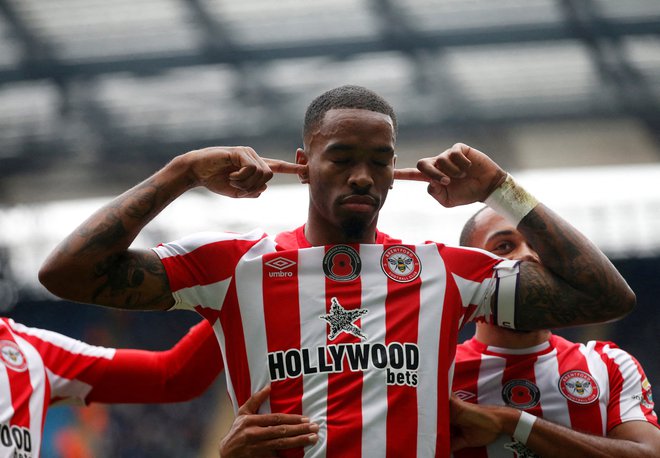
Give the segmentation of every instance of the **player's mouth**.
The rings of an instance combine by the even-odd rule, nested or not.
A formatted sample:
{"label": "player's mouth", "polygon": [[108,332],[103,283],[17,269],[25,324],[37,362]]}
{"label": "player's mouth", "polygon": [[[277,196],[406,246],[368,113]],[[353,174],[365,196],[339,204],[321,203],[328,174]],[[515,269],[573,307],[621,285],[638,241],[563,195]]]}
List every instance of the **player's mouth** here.
{"label": "player's mouth", "polygon": [[372,212],[378,207],[378,203],[377,199],[372,196],[368,195],[350,195],[343,197],[340,201],[341,206],[353,212]]}

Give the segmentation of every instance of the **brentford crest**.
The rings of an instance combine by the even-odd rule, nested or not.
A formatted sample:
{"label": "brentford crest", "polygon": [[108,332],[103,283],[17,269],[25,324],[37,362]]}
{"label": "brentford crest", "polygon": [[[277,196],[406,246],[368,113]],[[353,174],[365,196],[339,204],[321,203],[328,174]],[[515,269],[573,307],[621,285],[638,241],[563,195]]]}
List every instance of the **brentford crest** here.
{"label": "brentford crest", "polygon": [[0,360],[8,367],[18,372],[24,372],[27,368],[27,361],[21,350],[15,342],[7,340],[2,340],[0,343]]}
{"label": "brentford crest", "polygon": [[567,399],[578,404],[588,404],[596,401],[599,397],[599,388],[597,382],[589,373],[578,370],[572,370],[564,373],[560,378],[558,383],[561,394]]}
{"label": "brentford crest", "polygon": [[381,259],[381,267],[384,273],[392,280],[403,283],[413,281],[421,274],[421,264],[418,257],[414,251],[404,246],[392,246],[383,252]]}

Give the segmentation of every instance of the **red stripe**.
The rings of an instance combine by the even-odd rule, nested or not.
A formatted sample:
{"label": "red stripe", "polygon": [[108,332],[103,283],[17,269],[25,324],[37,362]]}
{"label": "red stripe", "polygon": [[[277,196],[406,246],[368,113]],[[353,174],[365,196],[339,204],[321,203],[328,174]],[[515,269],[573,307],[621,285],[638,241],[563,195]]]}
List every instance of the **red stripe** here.
{"label": "red stripe", "polygon": [[215,283],[233,276],[235,267],[243,255],[261,240],[239,240],[231,239],[206,244],[186,254],[162,258],[161,260],[166,270],[170,284],[170,288],[174,292],[184,288]]}
{"label": "red stripe", "polygon": [[448,268],[445,283],[445,298],[438,298],[439,306],[443,306],[440,330],[438,356],[437,420],[436,457],[445,457],[450,455],[450,432],[448,402],[449,404],[448,394],[450,388],[448,378],[450,368],[455,356],[458,334],[458,323],[462,310],[462,302],[459,291]]}
{"label": "red stripe", "polygon": [[35,347],[41,356],[45,365],[55,374],[66,379],[72,380],[76,379],[88,384],[93,385],[102,376],[107,364],[111,361],[104,357],[73,353],[53,343],[44,340],[34,335],[14,331],[19,335]]}
{"label": "red stripe", "polygon": [[[5,362],[6,371],[8,379],[11,399],[14,413],[10,421],[11,426],[12,425],[28,428],[30,427],[30,419],[29,400],[33,393],[34,389],[31,383],[28,367],[20,371],[20,366],[17,370]],[[14,337],[7,326],[0,326],[0,340],[4,340],[12,342],[17,345]],[[21,348],[20,352],[24,360],[25,366],[27,366],[27,356]]]}
{"label": "red stripe", "polygon": [[[344,373],[328,373],[327,424],[327,445],[326,456],[360,457],[362,444],[362,389],[363,381],[361,372],[352,372],[344,366]],[[326,313],[330,312],[331,300],[334,296],[345,310],[358,309],[361,305],[361,281],[359,276],[352,281],[340,282],[326,278]],[[343,343],[360,343],[361,339],[342,331],[333,341],[327,340],[327,345],[335,345]],[[355,324],[360,327],[361,320],[356,320]]]}
{"label": "red stripe", "polygon": [[[404,385],[389,385],[387,390],[388,402],[387,425],[387,457],[396,458],[406,455],[417,448],[417,439],[418,417],[416,387]],[[419,277],[412,282],[406,283],[397,283],[388,277],[387,289],[386,310],[386,344],[388,345],[393,342],[408,343],[417,343],[418,339],[421,279]],[[399,371],[393,371],[392,375],[396,376]]]}
{"label": "red stripe", "polygon": [[[474,396],[465,399],[465,401],[477,404],[479,394],[478,383],[482,359],[481,353],[471,345],[479,343],[473,339],[457,347],[455,368],[452,391],[455,392],[461,390],[471,394]],[[488,458],[487,447],[481,447],[469,448],[454,452],[454,458]]]}
{"label": "red stripe", "polygon": [[[603,434],[602,427],[603,422],[597,398],[595,401],[589,404],[580,404],[567,399],[567,403],[571,427],[576,430],[600,436]],[[586,359],[582,353],[578,350],[579,345],[567,342],[563,342],[558,339],[556,343],[558,354],[564,356],[558,359],[558,364],[560,380],[562,375],[568,371],[575,370],[583,371],[590,374]],[[570,348],[571,345],[575,347],[572,352]],[[611,397],[610,402],[615,401]],[[601,390],[600,396],[604,395]],[[602,386],[597,389],[602,390]]]}
{"label": "red stripe", "polygon": [[236,408],[240,407],[251,396],[251,382],[241,316],[236,290],[234,281],[232,282],[227,292],[223,307],[220,313],[220,320],[225,337],[225,356],[228,374],[231,380],[238,404]]}
{"label": "red stripe", "polygon": [[[263,289],[264,315],[268,352],[284,351],[301,348],[300,315],[298,288],[298,260],[297,251],[287,252],[286,258],[296,264],[281,270],[263,265]],[[303,386],[302,375],[295,378],[288,378],[284,380],[271,382],[270,406],[272,412],[296,414],[302,414],[302,406]],[[303,448],[281,451],[279,456],[292,457],[301,457],[305,454]],[[280,256],[278,252],[264,255],[261,262],[267,262]],[[282,273],[291,274],[291,277],[281,277],[273,276]]]}

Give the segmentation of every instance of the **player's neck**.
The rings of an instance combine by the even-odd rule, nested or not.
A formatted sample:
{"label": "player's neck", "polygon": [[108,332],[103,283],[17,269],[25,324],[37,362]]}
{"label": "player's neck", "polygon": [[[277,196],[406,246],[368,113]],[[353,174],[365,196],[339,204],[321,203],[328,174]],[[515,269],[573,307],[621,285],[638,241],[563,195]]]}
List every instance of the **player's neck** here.
{"label": "player's neck", "polygon": [[480,342],[486,345],[495,347],[516,349],[532,347],[540,344],[546,341],[550,338],[551,334],[550,330],[524,331],[514,331],[483,323],[478,323],[476,327],[475,338]]}
{"label": "player's neck", "polygon": [[320,221],[314,218],[308,218],[305,227],[305,237],[311,246],[321,246],[325,245],[353,243],[358,244],[373,244],[376,240],[376,221],[359,231],[351,232],[347,231],[342,228],[329,224],[325,221]]}

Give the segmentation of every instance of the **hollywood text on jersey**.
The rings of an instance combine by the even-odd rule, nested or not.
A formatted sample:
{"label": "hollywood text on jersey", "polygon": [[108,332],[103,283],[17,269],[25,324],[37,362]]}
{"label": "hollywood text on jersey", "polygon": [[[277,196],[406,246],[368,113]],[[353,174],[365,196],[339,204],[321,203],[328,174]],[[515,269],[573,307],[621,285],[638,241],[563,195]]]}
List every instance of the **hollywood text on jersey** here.
{"label": "hollywood text on jersey", "polygon": [[333,344],[313,348],[291,349],[284,351],[277,351],[268,353],[268,363],[271,381],[278,381],[307,375],[327,373],[340,373],[347,369],[354,372],[371,370],[386,370],[387,384],[416,387],[418,383],[419,349],[417,344],[393,342],[388,345],[377,343]]}

